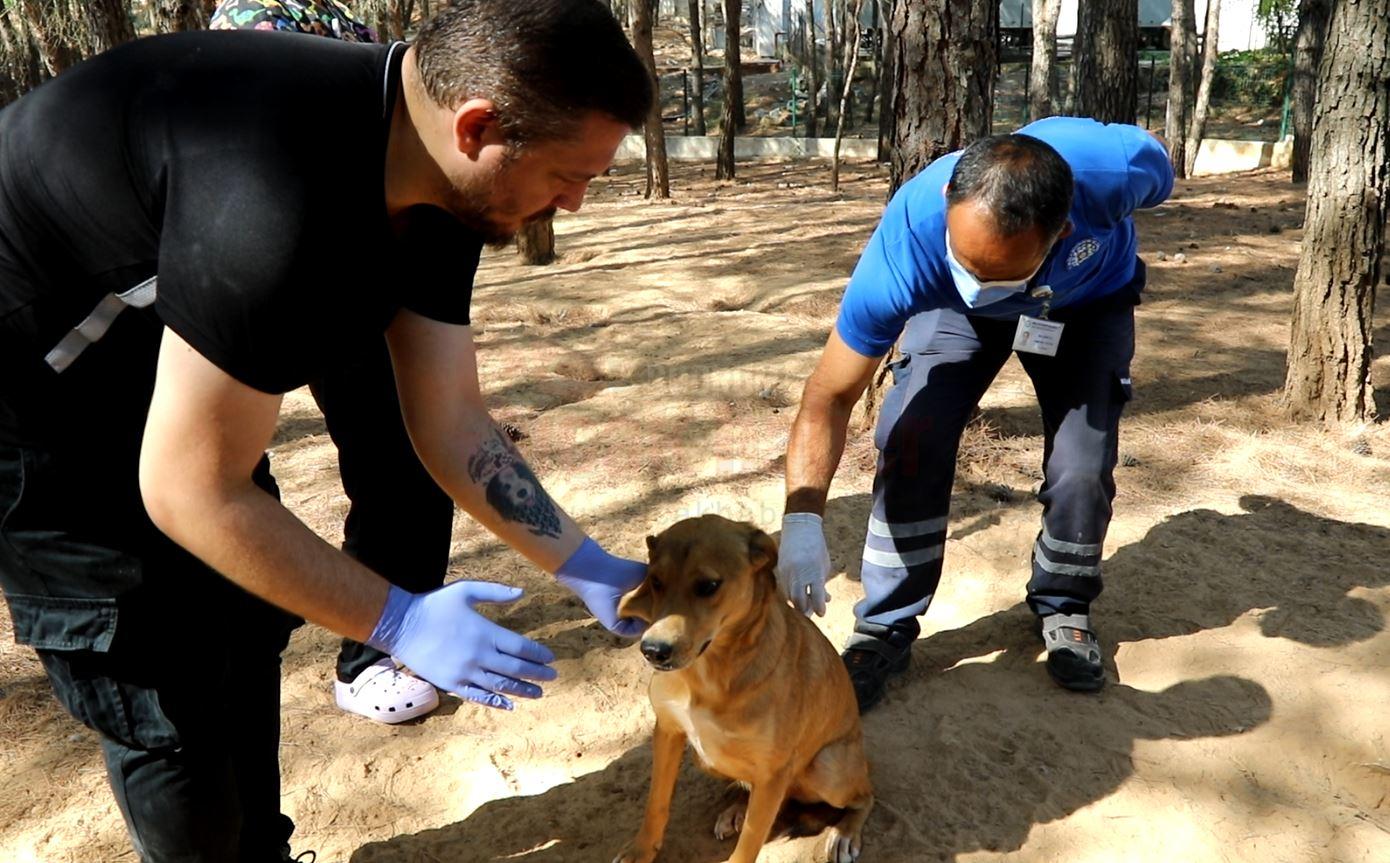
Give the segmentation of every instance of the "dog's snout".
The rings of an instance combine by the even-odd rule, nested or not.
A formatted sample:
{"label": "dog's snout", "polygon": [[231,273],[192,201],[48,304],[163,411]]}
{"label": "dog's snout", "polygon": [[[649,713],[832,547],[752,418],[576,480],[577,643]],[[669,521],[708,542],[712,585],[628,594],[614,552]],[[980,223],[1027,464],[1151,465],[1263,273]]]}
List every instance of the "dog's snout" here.
{"label": "dog's snout", "polygon": [[669,661],[674,650],[670,643],[656,640],[643,640],[641,644],[641,652],[648,661],[655,664],[661,664]]}

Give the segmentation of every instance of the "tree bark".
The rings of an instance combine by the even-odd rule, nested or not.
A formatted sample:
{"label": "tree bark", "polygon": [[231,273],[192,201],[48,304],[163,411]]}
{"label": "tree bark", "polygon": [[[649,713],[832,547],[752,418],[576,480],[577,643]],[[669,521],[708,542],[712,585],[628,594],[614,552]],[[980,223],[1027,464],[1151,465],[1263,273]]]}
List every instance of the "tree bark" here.
{"label": "tree bark", "polygon": [[100,52],[134,39],[135,33],[125,0],[91,0],[87,5],[93,42],[93,51]]}
{"label": "tree bark", "polygon": [[692,94],[692,108],[694,116],[693,133],[702,136],[707,134],[704,112],[703,90],[704,76],[704,53],[701,26],[701,0],[689,0],[689,25],[691,44],[692,67],[694,76],[694,86]]}
{"label": "tree bark", "polygon": [[1318,66],[1321,56],[1329,9],[1329,0],[1302,0],[1299,12],[1299,21],[1295,44],[1294,79],[1292,89],[1292,123],[1294,138],[1291,169],[1293,182],[1307,182],[1309,173],[1309,150],[1314,116]]}
{"label": "tree bark", "polygon": [[837,47],[836,43],[837,31],[835,16],[835,9],[837,0],[824,0],[826,24],[826,42],[827,46],[825,72],[826,106],[826,127],[836,124],[837,110],[835,91]]}
{"label": "tree bark", "polygon": [[654,60],[652,7],[648,0],[637,0],[635,10],[632,38],[633,45],[646,70],[656,97],[652,101],[644,124],[646,151],[646,184],[645,197],[670,198],[669,173],[660,95],[660,80],[657,74]]}
{"label": "tree bark", "polygon": [[1062,0],[1033,0],[1032,5],[1033,22],[1032,27],[1033,45],[1029,84],[1029,120],[1037,120],[1055,114],[1056,91],[1054,69],[1057,53],[1057,25]]}
{"label": "tree bark", "polygon": [[736,171],[734,157],[735,134],[739,127],[738,116],[742,98],[739,35],[741,27],[741,0],[724,0],[726,44],[723,82],[724,86],[724,96],[721,123],[721,133],[717,159],[716,179],[733,179]]}
{"label": "tree bark", "polygon": [[892,38],[896,41],[894,71],[896,90],[893,101],[894,141],[890,179],[890,195],[931,161],[991,132],[993,83],[997,67],[995,36],[999,12],[998,2],[981,0],[898,0],[892,23]]}
{"label": "tree bark", "polygon": [[808,0],[807,16],[803,21],[807,46],[807,57],[805,61],[805,76],[807,91],[806,122],[806,138],[816,138],[818,129],[818,86],[817,75],[818,55],[814,22],[814,0]]}
{"label": "tree bark", "polygon": [[1375,288],[1383,280],[1387,221],[1390,216],[1390,50],[1390,0],[1333,0],[1319,72],[1304,234],[1295,291],[1284,405],[1291,418],[1330,421],[1366,421],[1374,412],[1370,375]]}
{"label": "tree bark", "polygon": [[1192,173],[1208,119],[1211,93],[1216,71],[1218,56],[1220,13],[1220,0],[1209,0],[1204,31],[1203,57],[1200,81],[1185,153],[1185,171],[1181,176],[1187,176]]}
{"label": "tree bark", "polygon": [[857,47],[860,33],[860,20],[863,0],[855,0],[853,11],[853,21],[850,32],[852,34],[847,44],[845,81],[840,98],[840,108],[837,121],[832,161],[831,191],[839,191],[840,147],[842,143],[853,79],[858,57]]}
{"label": "tree bark", "polygon": [[177,32],[204,29],[207,23],[203,16],[203,9],[200,0],[154,0],[152,11],[153,23],[157,33]]}
{"label": "tree bark", "polygon": [[1138,23],[1137,0],[1080,0],[1073,63],[1075,67],[1075,114],[1105,122],[1133,124],[1136,120],[1138,75],[1137,63]]}
{"label": "tree bark", "polygon": [[525,265],[545,265],[556,261],[553,226],[553,217],[525,224],[516,236],[517,251]]}
{"label": "tree bark", "polygon": [[3,66],[0,70],[0,105],[8,104],[41,82],[43,74],[38,51],[25,27],[24,20],[17,10],[5,9],[0,3],[0,48],[3,52]]}
{"label": "tree bark", "polygon": [[[1165,116],[1164,136],[1169,147],[1170,160],[1177,178],[1185,178],[1188,174],[1187,162],[1188,134],[1194,90],[1191,79],[1196,51],[1196,34],[1194,0],[1173,0],[1172,9],[1168,104]],[[1208,0],[1213,6],[1219,0]]]}
{"label": "tree bark", "polygon": [[55,76],[65,70],[70,64],[70,51],[63,45],[53,21],[51,17],[45,14],[45,3],[41,0],[20,0],[20,6],[25,17],[26,29],[36,48],[40,59],[49,76]]}

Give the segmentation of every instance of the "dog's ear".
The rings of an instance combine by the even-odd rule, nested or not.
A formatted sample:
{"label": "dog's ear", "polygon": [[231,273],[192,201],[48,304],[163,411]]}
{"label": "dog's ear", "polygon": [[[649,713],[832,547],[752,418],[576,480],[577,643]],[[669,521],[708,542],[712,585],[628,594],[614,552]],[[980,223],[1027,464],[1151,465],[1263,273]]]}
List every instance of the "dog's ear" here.
{"label": "dog's ear", "polygon": [[650,576],[635,589],[626,594],[620,599],[617,610],[618,618],[634,618],[650,624],[655,622],[654,603],[654,598],[650,585]]}
{"label": "dog's ear", "polygon": [[654,555],[658,544],[658,537],[653,535],[648,535],[645,539],[648,552],[648,556],[649,562]]}
{"label": "dog's ear", "polygon": [[776,565],[778,557],[778,549],[774,540],[766,533],[756,528],[751,528],[750,532],[748,550],[750,562],[755,571],[772,570]]}

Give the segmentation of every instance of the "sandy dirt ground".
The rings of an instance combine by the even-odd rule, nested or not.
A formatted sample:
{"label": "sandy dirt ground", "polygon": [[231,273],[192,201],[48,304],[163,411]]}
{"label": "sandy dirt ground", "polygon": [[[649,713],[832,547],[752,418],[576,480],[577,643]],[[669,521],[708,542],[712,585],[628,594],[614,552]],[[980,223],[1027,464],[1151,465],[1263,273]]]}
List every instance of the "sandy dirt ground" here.
{"label": "sandy dirt ground", "polygon": [[[1304,193],[1272,173],[1183,181],[1171,202],[1138,218],[1151,281],[1139,317],[1136,396],[1124,423],[1115,518],[1105,548],[1106,591],[1095,608],[1113,683],[1097,696],[1062,692],[1047,679],[1022,597],[1038,515],[1042,432],[1029,383],[1013,360],[988,394],[962,448],[942,589],[928,615],[911,666],[864,724],[879,804],[868,823],[864,862],[971,861],[1343,863],[1390,860],[1390,757],[1384,706],[1390,702],[1390,426],[1320,430],[1286,423],[1277,410]],[[850,165],[841,194],[830,194],[824,164],[745,166],[737,183],[715,183],[709,170],[677,166],[672,202],[644,202],[637,167],[600,180],[583,212],[557,220],[559,265],[527,269],[509,253],[488,253],[474,297],[482,377],[491,409],[529,435],[521,445],[552,494],[613,552],[640,557],[645,537],[686,516],[713,511],[776,531],[781,517],[783,451],[800,390],[832,322],[841,289],[882,208],[886,178],[877,166]],[[638,825],[650,770],[648,672],[637,651],[599,628],[570,595],[461,515],[454,534],[452,575],[523,585],[527,596],[495,618],[554,647],[560,676],[543,699],[502,714],[450,699],[439,713],[405,727],[386,727],[339,713],[330,697],[336,638],[313,626],[298,631],[285,658],[282,761],[285,807],[299,825],[295,843],[326,861],[609,861]],[[0,630],[0,861],[134,861],[104,779],[94,735],[59,711],[32,651],[13,645],[7,614]],[[310,398],[291,394],[272,456],[290,509],[335,543],[347,505],[337,480],[334,452]],[[836,571],[823,632],[838,644],[850,631],[874,456],[868,433],[855,432],[831,495],[826,524]],[[715,863],[732,850],[710,833],[725,789],[686,764],[663,857],[669,863]],[[778,839],[763,852],[766,861],[810,860],[814,839]],[[1390,414],[1390,360],[1375,364],[1378,411]],[[1390,321],[1382,313],[1375,339],[1390,345]]]}

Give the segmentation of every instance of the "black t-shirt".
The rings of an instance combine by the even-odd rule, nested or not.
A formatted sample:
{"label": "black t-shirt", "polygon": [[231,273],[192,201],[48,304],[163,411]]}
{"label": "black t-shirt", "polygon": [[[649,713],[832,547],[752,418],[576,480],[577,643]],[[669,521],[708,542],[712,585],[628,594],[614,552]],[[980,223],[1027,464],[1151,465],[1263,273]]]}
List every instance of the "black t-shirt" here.
{"label": "black t-shirt", "polygon": [[393,229],[385,209],[385,143],[405,45],[361,45],[283,33],[205,32],[140,39],[74,67],[0,112],[0,442],[51,447],[137,441],[148,406],[161,327],[167,325],[218,367],[248,386],[270,393],[286,392],[367,351],[379,351],[382,332],[402,307],[447,323],[465,324],[482,241],[441,209],[414,207]]}

